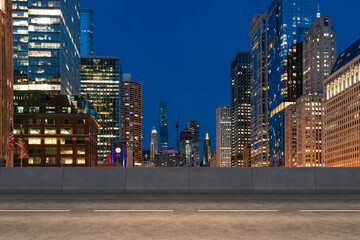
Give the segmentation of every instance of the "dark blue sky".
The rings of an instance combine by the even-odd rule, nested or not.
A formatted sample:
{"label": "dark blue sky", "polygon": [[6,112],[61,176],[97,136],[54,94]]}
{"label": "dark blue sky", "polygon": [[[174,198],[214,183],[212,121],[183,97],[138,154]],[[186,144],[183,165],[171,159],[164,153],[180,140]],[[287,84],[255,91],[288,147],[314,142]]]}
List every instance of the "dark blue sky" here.
{"label": "dark blue sky", "polygon": [[[169,130],[170,146],[176,147],[176,123],[178,107],[182,107],[180,127],[183,129],[188,120],[195,119],[200,120],[201,130],[201,146],[206,132],[208,132],[215,148],[215,111],[219,105],[230,105],[230,64],[237,51],[249,51],[249,42],[248,31],[254,14],[265,12],[272,0],[224,0],[220,1],[190,0],[175,1],[169,0],[81,0],[81,8],[93,8],[95,16],[95,54],[101,56],[120,56],[123,73],[131,73],[134,81],[143,83],[143,121],[144,149],[149,149],[151,130],[154,125],[158,129],[159,101],[169,101]],[[338,54],[360,37],[360,29],[358,25],[360,4],[360,0],[320,0],[321,13],[332,17],[332,23],[336,30],[338,45]]]}

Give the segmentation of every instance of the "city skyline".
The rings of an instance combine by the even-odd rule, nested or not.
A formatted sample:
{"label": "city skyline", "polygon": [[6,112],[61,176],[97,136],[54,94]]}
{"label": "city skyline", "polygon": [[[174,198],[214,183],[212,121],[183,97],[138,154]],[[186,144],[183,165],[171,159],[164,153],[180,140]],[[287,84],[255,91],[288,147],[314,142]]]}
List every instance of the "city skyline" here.
{"label": "city skyline", "polygon": [[[236,12],[243,7],[243,1],[231,1],[221,4],[217,2],[204,4],[194,2],[191,10],[186,8],[186,2],[180,4],[158,1],[151,3],[144,1],[131,2],[125,1],[120,2],[106,1],[102,5],[98,5],[94,0],[80,1],[81,8],[90,8],[94,10],[95,37],[95,56],[120,55],[123,72],[131,72],[134,81],[142,82],[144,89],[144,146],[149,146],[152,126],[158,126],[158,111],[154,111],[162,100],[168,102],[168,117],[169,147],[176,147],[176,128],[177,112],[180,104],[182,108],[180,123],[181,128],[191,119],[198,119],[202,123],[200,143],[208,131],[211,137],[216,135],[215,123],[217,106],[230,104],[230,63],[236,51],[249,51],[249,30],[253,16],[266,11],[271,2],[270,0],[262,0],[246,3],[247,10],[239,16]],[[338,38],[338,54],[344,50],[359,38],[360,34],[353,34],[348,22],[356,21],[356,8],[349,9],[344,6],[333,7],[336,1],[319,0],[321,16],[332,16],[332,24],[336,27]],[[108,22],[120,22],[122,30],[118,33],[113,32]],[[174,62],[168,60],[175,51],[169,50],[175,46],[178,54]],[[129,21],[132,15],[142,13],[142,18]],[[347,3],[353,6],[360,6],[359,1],[351,0]],[[184,22],[178,20],[183,14],[190,17]],[[173,82],[178,82],[174,87],[173,91],[166,91]],[[314,4],[313,20],[316,16],[317,3]],[[175,68],[180,64],[185,71],[180,72]],[[140,59],[145,59],[147,65],[138,64]],[[149,39],[144,40],[143,33],[150,35]],[[222,86],[214,87],[220,81]],[[115,14],[118,10],[122,14]],[[142,23],[145,18],[147,23]],[[194,102],[196,107],[191,107]],[[345,18],[343,12],[347,12]],[[213,59],[208,61],[203,59]]]}

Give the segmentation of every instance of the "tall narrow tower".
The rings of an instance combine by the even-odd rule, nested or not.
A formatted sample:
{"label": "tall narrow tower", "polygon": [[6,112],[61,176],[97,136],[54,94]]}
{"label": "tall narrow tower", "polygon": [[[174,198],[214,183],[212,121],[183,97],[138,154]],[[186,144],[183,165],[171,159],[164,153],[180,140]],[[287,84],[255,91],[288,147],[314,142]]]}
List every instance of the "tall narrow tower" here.
{"label": "tall narrow tower", "polygon": [[142,166],[141,165],[143,157],[142,150],[142,142],[143,138],[142,133],[142,86],[139,82],[130,81],[130,77],[131,76],[127,75],[126,80],[122,82],[121,96],[122,100],[121,105],[121,136],[123,141],[126,141],[128,149],[128,152],[133,153],[134,165],[136,167]]}
{"label": "tall narrow tower", "polygon": [[209,135],[210,134],[206,133],[206,137],[204,141],[203,147],[204,153],[204,157],[202,165],[204,166],[206,163],[210,163],[212,149],[211,148],[211,141],[209,137]]}
{"label": "tall narrow tower", "polygon": [[154,125],[152,132],[151,131],[151,136],[150,153],[150,160],[154,160],[156,154],[157,155],[158,153],[158,140],[157,131]]}
{"label": "tall narrow tower", "polygon": [[169,147],[168,144],[168,106],[167,102],[160,102],[160,114],[159,118],[160,132],[160,137],[159,148],[162,149],[166,149]]}

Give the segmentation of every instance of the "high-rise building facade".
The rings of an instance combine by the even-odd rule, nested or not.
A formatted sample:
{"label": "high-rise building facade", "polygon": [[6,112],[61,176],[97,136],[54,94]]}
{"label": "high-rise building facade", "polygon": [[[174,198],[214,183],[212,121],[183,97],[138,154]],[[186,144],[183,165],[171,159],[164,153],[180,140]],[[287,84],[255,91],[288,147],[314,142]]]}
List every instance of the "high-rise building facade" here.
{"label": "high-rise building facade", "polygon": [[231,64],[231,102],[232,134],[232,144],[231,148],[232,156],[232,166],[243,167],[243,161],[242,156],[245,144],[251,144],[251,113],[250,90],[250,54],[243,52],[238,52],[235,58]]}
{"label": "high-rise building facade", "polygon": [[285,120],[284,123],[284,143],[285,147],[284,154],[284,166],[287,167],[297,167],[297,121],[296,108],[296,104],[294,103],[295,104],[289,105],[284,109],[284,116]]}
{"label": "high-rise building facade", "polygon": [[156,155],[158,154],[158,140],[157,131],[155,127],[152,130],[151,135],[150,152],[150,160],[154,160]]}
{"label": "high-rise building facade", "polygon": [[302,44],[301,43],[297,44],[294,44],[289,50],[286,58],[283,63],[284,70],[283,73],[283,90],[284,100],[288,103],[295,102],[302,94],[302,86],[303,88],[302,79],[303,74],[302,63]]}
{"label": "high-rise building facade", "polygon": [[337,58],[337,43],[336,39],[335,28],[331,24],[331,17],[318,17],[313,23],[311,28],[308,34],[303,43],[303,94],[316,93],[323,94],[324,80],[329,76]]}
{"label": "high-rise building facade", "polygon": [[204,166],[210,163],[210,160],[212,156],[212,152],[211,141],[209,137],[209,135],[210,134],[206,133],[206,136],[203,143],[203,150],[204,152],[202,166]]}
{"label": "high-rise building facade", "polygon": [[325,152],[324,161],[325,167],[360,167],[360,154],[359,150],[360,136],[360,113],[359,115],[360,100],[360,38],[342,53],[339,56],[329,77],[325,79],[325,106],[324,129]]}
{"label": "high-rise building facade", "polygon": [[10,148],[8,144],[10,131],[13,121],[13,60],[13,42],[12,21],[12,17],[11,0],[2,0],[0,3],[0,71],[0,142],[0,159],[5,159],[7,166],[12,166],[12,158],[10,152]]}
{"label": "high-rise building facade", "polygon": [[79,73],[80,65],[80,27],[79,0],[40,1],[18,0],[12,0],[13,16],[14,50],[13,54],[14,60],[14,90],[39,90],[51,92],[76,95],[80,93],[80,77]]}
{"label": "high-rise building facade", "polygon": [[250,58],[251,96],[251,165],[254,167],[266,167],[270,166],[268,153],[269,145],[269,128],[268,123],[269,119],[268,104],[268,43],[267,20],[267,13],[255,15],[252,22],[249,33],[250,37]]}
{"label": "high-rise building facade", "polygon": [[168,139],[168,106],[167,102],[160,102],[160,109],[159,124],[160,128],[159,145],[159,149],[165,149],[169,148]]}
{"label": "high-rise building facade", "polygon": [[127,80],[128,81],[122,81],[121,98],[122,98],[121,105],[121,134],[122,140],[126,142],[128,147],[128,151],[132,152],[132,157],[134,162],[134,166],[137,167],[141,166],[142,160],[142,142],[143,138],[142,131],[142,87],[141,83],[136,82]]}
{"label": "high-rise building facade", "polygon": [[191,149],[192,137],[192,133],[186,129],[180,133],[180,166],[183,167],[193,167],[192,148]]}
{"label": "high-rise building facade", "polygon": [[216,114],[216,167],[231,167],[231,107],[229,106],[221,106],[217,109]]}
{"label": "high-rise building facade", "polygon": [[192,150],[192,154],[194,162],[194,166],[199,167],[200,165],[200,121],[198,120],[190,120],[188,123],[188,129],[192,134],[192,141],[191,146]]}
{"label": "high-rise building facade", "polygon": [[94,55],[94,41],[93,37],[94,31],[94,19],[93,14],[94,14],[92,9],[80,9],[80,55],[83,56],[90,56]]}
{"label": "high-rise building facade", "polygon": [[314,93],[310,93],[302,96],[297,100],[296,107],[297,123],[296,121],[297,133],[297,167],[323,167],[323,138],[322,134],[323,108],[323,94]]}
{"label": "high-rise building facade", "polygon": [[273,166],[284,166],[284,109],[289,105],[293,104],[293,102],[287,102],[284,83],[285,74],[283,65],[290,48],[297,43],[301,43],[306,36],[308,30],[311,26],[312,20],[312,0],[273,0],[268,10],[268,25],[269,77],[269,134],[270,138],[269,147],[270,161]]}
{"label": "high-rise building facade", "polygon": [[93,57],[89,56],[81,58],[81,95],[87,99],[92,105],[97,114],[97,122],[100,124],[98,136],[98,154],[102,161],[106,161],[110,152],[110,143],[120,137],[120,103],[121,81],[121,70],[119,57]]}

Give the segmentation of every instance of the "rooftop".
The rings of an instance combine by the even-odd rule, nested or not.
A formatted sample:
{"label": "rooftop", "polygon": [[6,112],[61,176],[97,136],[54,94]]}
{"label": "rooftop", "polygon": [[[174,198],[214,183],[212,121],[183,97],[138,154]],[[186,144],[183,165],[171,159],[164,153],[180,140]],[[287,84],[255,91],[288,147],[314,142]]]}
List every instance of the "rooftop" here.
{"label": "rooftop", "polygon": [[357,40],[357,41],[340,54],[332,70],[331,74],[332,74],[337,71],[348,63],[360,54],[360,39]]}

